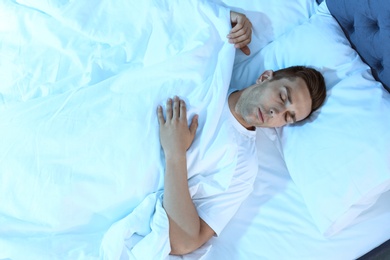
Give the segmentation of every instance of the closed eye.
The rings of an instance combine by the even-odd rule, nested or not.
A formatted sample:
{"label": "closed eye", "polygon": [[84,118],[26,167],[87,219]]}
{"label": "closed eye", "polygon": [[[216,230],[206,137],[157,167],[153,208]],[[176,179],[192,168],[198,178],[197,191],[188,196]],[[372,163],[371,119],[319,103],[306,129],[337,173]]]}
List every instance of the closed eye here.
{"label": "closed eye", "polygon": [[280,98],[284,105],[285,101],[283,98],[282,94],[280,94]]}
{"label": "closed eye", "polygon": [[286,113],[285,116],[285,121],[287,124],[291,123],[289,119],[291,119],[291,116],[290,118],[288,113]]}

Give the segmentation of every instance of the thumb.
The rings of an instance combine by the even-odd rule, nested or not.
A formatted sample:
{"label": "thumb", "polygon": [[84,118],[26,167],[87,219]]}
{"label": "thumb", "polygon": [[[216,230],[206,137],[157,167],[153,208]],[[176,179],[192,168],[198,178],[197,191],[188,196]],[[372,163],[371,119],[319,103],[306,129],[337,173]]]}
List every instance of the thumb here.
{"label": "thumb", "polygon": [[245,46],[241,48],[241,50],[245,55],[249,56],[250,54],[250,50],[248,46]]}
{"label": "thumb", "polygon": [[189,129],[190,132],[192,136],[195,136],[196,131],[198,127],[198,115],[195,115],[192,119]]}

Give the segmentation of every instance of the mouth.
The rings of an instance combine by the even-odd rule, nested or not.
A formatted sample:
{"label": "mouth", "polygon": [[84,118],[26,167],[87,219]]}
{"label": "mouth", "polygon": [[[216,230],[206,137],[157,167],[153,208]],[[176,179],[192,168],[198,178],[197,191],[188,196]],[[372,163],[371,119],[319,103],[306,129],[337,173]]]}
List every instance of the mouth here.
{"label": "mouth", "polygon": [[258,118],[261,123],[264,123],[264,120],[263,115],[260,108],[258,108],[258,112],[257,115],[258,113]]}

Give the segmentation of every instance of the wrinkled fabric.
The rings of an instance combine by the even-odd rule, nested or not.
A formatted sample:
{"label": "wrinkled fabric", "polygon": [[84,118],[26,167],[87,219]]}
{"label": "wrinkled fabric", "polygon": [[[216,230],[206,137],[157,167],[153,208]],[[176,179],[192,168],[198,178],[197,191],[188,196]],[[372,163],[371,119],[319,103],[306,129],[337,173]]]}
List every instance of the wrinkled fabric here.
{"label": "wrinkled fabric", "polygon": [[[161,249],[161,258],[169,252],[166,215],[162,207],[159,195],[163,188],[164,174],[164,159],[159,140],[156,112],[157,105],[164,105],[168,97],[178,95],[187,101],[189,121],[195,113],[199,114],[199,127],[203,140],[213,140],[213,122],[219,118],[226,98],[234,57],[234,47],[227,42],[226,36],[230,29],[229,10],[203,1],[98,1],[7,1],[0,2],[0,74],[2,81],[0,88],[0,133],[2,140],[0,147],[0,186],[2,193],[0,200],[0,258],[23,259],[97,259],[101,257],[115,259],[123,248],[133,248],[132,253],[135,257],[142,258],[135,245],[150,243]],[[112,236],[121,241],[116,245],[110,244]],[[132,225],[140,229],[125,229]]]}

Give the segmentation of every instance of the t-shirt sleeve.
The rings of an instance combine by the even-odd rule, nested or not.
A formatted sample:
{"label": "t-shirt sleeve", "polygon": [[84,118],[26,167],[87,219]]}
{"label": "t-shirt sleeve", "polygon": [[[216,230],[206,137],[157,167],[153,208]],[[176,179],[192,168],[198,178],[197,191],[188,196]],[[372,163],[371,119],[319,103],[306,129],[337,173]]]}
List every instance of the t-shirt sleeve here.
{"label": "t-shirt sleeve", "polygon": [[[258,168],[256,158],[252,155],[243,160],[239,160],[235,168],[235,172],[227,189],[219,193],[210,196],[206,196],[197,198],[193,198],[194,205],[197,209],[199,217],[205,221],[214,231],[218,236],[237,211],[242,203],[253,190],[253,184]],[[219,173],[223,175],[223,172]]]}

